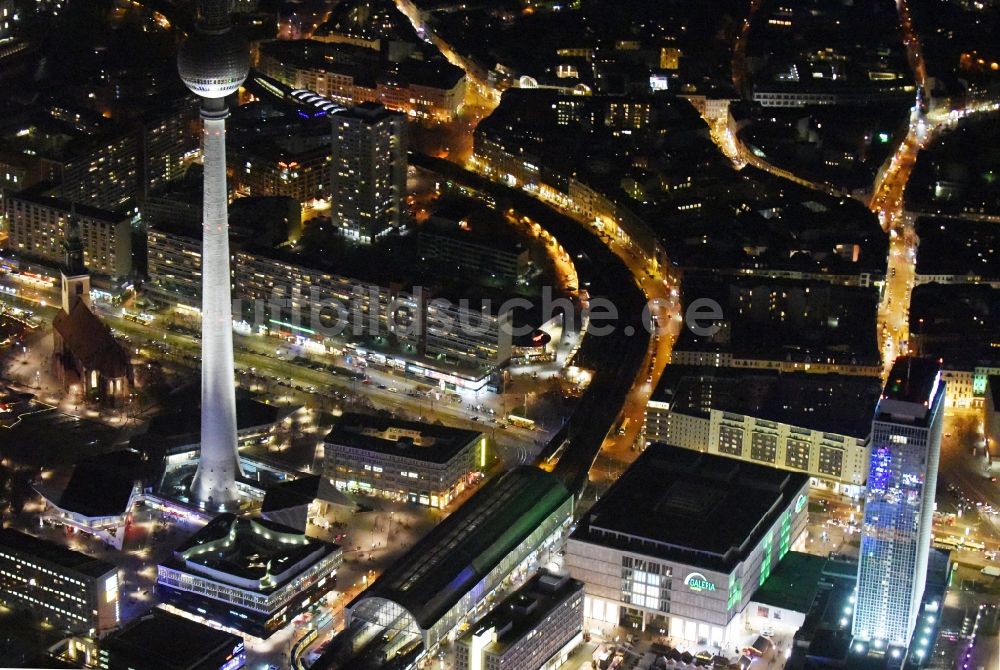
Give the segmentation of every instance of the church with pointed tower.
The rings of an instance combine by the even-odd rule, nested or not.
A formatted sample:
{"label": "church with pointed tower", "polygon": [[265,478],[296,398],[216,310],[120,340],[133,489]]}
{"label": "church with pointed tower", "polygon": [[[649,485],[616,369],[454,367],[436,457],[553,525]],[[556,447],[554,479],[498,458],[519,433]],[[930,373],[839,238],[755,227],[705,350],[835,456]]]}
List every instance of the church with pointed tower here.
{"label": "church with pointed tower", "polygon": [[121,404],[130,396],[134,383],[134,375],[130,359],[126,351],[114,338],[109,328],[92,310],[90,294],[90,276],[85,266],[84,251],[78,219],[71,213],[67,226],[64,243],[64,261],[61,267],[61,308],[53,320],[53,351],[52,362],[53,372],[67,391],[79,393],[82,399],[110,404]]}

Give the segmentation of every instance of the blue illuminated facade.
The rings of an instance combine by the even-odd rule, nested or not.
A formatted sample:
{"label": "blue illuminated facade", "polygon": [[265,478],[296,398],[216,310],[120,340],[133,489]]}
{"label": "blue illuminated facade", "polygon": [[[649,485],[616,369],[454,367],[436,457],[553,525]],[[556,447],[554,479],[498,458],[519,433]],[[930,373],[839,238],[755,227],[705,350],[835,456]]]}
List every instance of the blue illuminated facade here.
{"label": "blue illuminated facade", "polygon": [[894,365],[878,405],[872,429],[872,452],[865,503],[860,562],[853,626],[854,639],[864,647],[879,654],[887,652],[897,655],[905,653],[919,610],[926,577],[942,425],[945,390],[937,363],[925,359],[901,358]]}

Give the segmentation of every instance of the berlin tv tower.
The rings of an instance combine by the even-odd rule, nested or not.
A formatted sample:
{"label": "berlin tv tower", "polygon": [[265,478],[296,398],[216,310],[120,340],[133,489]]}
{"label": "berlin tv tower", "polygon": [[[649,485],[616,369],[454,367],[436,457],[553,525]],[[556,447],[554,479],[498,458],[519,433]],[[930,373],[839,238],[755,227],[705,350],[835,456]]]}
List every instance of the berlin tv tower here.
{"label": "berlin tv tower", "polygon": [[195,30],[188,37],[178,53],[178,72],[185,85],[201,99],[200,115],[203,122],[204,187],[203,202],[201,452],[191,491],[194,498],[203,506],[214,509],[232,508],[237,505],[236,476],[242,475],[238,455],[235,398],[227,186],[225,138],[225,118],[229,115],[225,97],[236,92],[249,73],[248,43],[232,29],[226,0],[201,0]]}

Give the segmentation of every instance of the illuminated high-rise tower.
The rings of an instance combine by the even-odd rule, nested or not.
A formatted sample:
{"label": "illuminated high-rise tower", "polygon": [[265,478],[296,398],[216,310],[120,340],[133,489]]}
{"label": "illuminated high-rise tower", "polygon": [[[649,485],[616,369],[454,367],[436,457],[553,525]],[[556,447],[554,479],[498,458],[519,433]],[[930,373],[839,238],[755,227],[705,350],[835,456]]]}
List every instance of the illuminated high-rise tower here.
{"label": "illuminated high-rise tower", "polygon": [[339,226],[346,237],[368,244],[400,225],[406,186],[407,157],[405,116],[397,112],[392,112],[375,103],[365,103],[333,115],[332,151],[330,181],[331,214],[335,225]]}
{"label": "illuminated high-rise tower", "polygon": [[941,379],[940,364],[930,359],[903,357],[894,362],[876,410],[871,437],[871,462],[866,494],[853,632],[859,650],[866,647],[879,655],[890,651],[897,658],[905,652],[918,616],[926,580],[944,408],[945,384]]}
{"label": "illuminated high-rise tower", "polygon": [[226,178],[225,122],[228,112],[225,98],[238,90],[249,71],[248,43],[231,28],[227,0],[201,0],[196,28],[182,46],[178,56],[178,72],[187,87],[201,98],[204,168],[202,274],[202,353],[201,452],[197,471],[192,486],[192,494],[204,507],[219,508],[233,505],[237,498],[235,480],[240,470],[237,447],[228,217],[228,198]]}

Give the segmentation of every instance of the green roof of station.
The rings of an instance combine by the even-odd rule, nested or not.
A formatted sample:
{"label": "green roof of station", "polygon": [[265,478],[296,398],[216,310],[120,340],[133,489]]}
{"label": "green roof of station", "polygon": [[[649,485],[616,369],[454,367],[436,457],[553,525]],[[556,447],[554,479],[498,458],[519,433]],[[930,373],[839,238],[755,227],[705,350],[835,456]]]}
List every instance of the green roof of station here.
{"label": "green roof of station", "polygon": [[367,598],[385,598],[405,608],[423,629],[429,629],[452,607],[518,546],[527,539],[536,528],[572,496],[554,475],[530,466],[521,466],[487,482],[479,491],[411,548],[353,602],[352,606]]}

